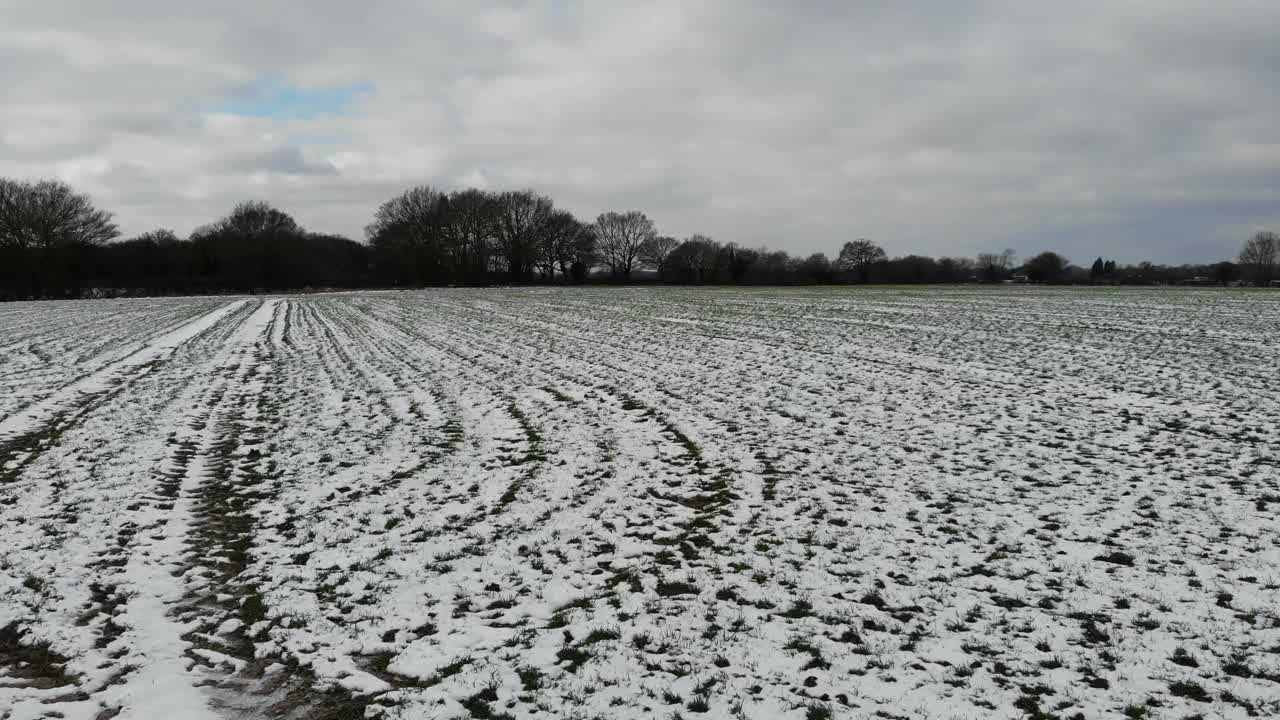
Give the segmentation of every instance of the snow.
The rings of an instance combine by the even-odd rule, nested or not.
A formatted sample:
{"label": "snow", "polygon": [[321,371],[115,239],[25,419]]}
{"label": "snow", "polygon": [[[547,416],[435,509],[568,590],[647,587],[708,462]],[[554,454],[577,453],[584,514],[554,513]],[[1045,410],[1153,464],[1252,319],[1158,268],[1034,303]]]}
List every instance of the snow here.
{"label": "snow", "polygon": [[[1144,709],[1147,717],[1243,717],[1280,714],[1280,471],[1274,450],[1280,425],[1280,295],[1244,291],[999,288],[939,289],[511,289],[368,293],[52,306],[51,331],[31,325],[31,305],[0,305],[0,352],[23,358],[9,383],[28,401],[0,403],[1,624],[66,662],[40,676],[0,639],[0,717],[94,717],[104,709],[128,718],[318,717],[339,696],[370,717],[746,717],[927,717],[1118,716]],[[52,360],[71,346],[91,348],[81,365]]]}
{"label": "snow", "polygon": [[[183,323],[159,336],[149,340],[119,359],[103,363],[100,369],[65,385],[38,401],[0,420],[0,442],[46,423],[58,412],[85,402],[85,396],[103,392],[119,382],[123,375],[135,371],[173,351],[179,345],[202,333],[221,320],[239,305],[233,302]],[[89,360],[88,365],[98,364],[93,360]]]}

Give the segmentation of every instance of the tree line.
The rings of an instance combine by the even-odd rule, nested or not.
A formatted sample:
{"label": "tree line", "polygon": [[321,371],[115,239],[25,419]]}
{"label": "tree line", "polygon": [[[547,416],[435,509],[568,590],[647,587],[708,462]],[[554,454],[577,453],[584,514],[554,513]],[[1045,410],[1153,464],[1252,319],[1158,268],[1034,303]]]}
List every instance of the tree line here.
{"label": "tree line", "polygon": [[89,197],[54,179],[31,182],[0,178],[0,300],[116,295],[151,295],[377,287],[403,288],[510,283],[660,282],[682,284],[774,284],[1022,282],[1115,284],[1216,283],[1269,283],[1277,278],[1280,243],[1274,233],[1261,232],[1247,241],[1236,262],[1180,266],[1124,265],[1099,258],[1088,268],[1074,266],[1062,255],[1047,251],[1019,263],[1012,250],[969,257],[888,256],[880,245],[864,238],[845,242],[834,259],[821,252],[798,258],[785,252],[720,242],[699,233],[682,239],[659,233],[651,219],[638,210],[602,213],[591,221],[582,220],[532,190],[492,192],[472,188],[448,192],[426,186],[414,187],[382,203],[365,229],[365,242],[304,229],[289,214],[260,201],[240,202],[228,215],[183,237],[163,228],[123,240],[111,214],[94,206]]}

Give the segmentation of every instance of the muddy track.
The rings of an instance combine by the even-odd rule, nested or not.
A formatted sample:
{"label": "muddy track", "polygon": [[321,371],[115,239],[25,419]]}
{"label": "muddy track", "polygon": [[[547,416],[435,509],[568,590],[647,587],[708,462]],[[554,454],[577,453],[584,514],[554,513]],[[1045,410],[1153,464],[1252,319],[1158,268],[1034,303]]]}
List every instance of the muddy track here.
{"label": "muddy track", "polygon": [[[277,370],[269,343],[278,307],[270,302],[229,304],[216,319],[206,315],[184,326],[183,334],[165,333],[159,348],[145,346],[134,354],[155,357],[105,369],[95,386],[70,396],[79,406],[34,416],[29,431],[8,440],[5,448],[25,454],[13,473],[39,459],[41,449],[80,421],[111,410],[106,404],[190,342],[206,345],[193,358],[213,356],[211,368],[187,392],[174,395],[165,413],[181,413],[163,446],[167,448],[145,480],[148,489],[135,495],[85,566],[92,579],[84,593],[86,602],[74,621],[91,638],[80,660],[64,657],[18,622],[0,628],[0,688],[21,688],[22,706],[58,716],[74,707],[77,718],[88,709],[94,719],[165,717],[176,705],[195,718],[345,718],[362,716],[364,704],[343,691],[320,689],[307,669],[257,657],[255,641],[265,629],[263,600],[243,574],[253,549],[253,505],[263,492],[265,475],[257,468],[268,407],[262,390]],[[39,578],[31,578],[31,588],[40,591]],[[0,719],[9,717],[9,708],[0,708]]]}
{"label": "muddy track", "polygon": [[330,720],[363,716],[367,702],[339,688],[320,689],[312,672],[285,659],[258,656],[255,642],[266,638],[267,629],[280,618],[270,618],[264,600],[247,571],[254,548],[256,528],[254,505],[271,491],[269,471],[260,466],[260,448],[273,421],[265,387],[278,380],[272,349],[265,339],[273,334],[270,324],[238,364],[225,370],[225,388],[212,397],[207,424],[211,440],[186,459],[184,471],[199,478],[191,494],[192,518],[180,571],[189,592],[175,609],[175,616],[189,629],[182,637],[196,682],[209,697],[211,707],[220,717]]}
{"label": "muddy track", "polygon": [[[241,303],[228,303],[160,333],[129,354],[64,386],[63,394],[33,404],[4,420],[5,431],[1,457],[6,465],[0,479],[11,481],[0,487],[0,503],[16,513],[19,500],[30,501],[32,495],[42,495],[51,506],[62,506],[54,522],[42,523],[43,546],[57,549],[69,540],[77,542],[79,516],[86,506],[81,498],[62,500],[63,491],[78,479],[56,473],[41,483],[21,474],[41,462],[44,452],[80,432],[81,426],[97,422],[128,405],[127,392],[139,384],[153,384],[154,377],[173,370],[164,363],[231,329],[243,317]],[[66,618],[91,639],[85,648],[99,663],[83,658],[74,664],[21,618],[10,623],[0,635],[0,675],[3,688],[26,688],[17,698],[31,694],[38,705],[52,708],[101,704],[91,696],[129,672],[128,661],[114,662],[121,656],[114,644],[126,629],[116,617],[129,592],[120,588],[120,573],[130,560],[138,534],[147,530],[133,520],[144,505],[165,509],[162,489],[138,494],[141,500],[115,509],[115,524],[98,535],[97,549],[83,562],[88,575],[82,589],[87,605]],[[42,604],[58,592],[43,574],[27,574],[24,587],[39,598],[24,616],[39,618]],[[90,463],[106,455],[91,446]],[[116,711],[108,708],[101,717],[112,717]],[[49,477],[47,466],[35,477]],[[10,708],[0,708],[0,717],[7,717]],[[122,436],[138,429],[131,424]]]}

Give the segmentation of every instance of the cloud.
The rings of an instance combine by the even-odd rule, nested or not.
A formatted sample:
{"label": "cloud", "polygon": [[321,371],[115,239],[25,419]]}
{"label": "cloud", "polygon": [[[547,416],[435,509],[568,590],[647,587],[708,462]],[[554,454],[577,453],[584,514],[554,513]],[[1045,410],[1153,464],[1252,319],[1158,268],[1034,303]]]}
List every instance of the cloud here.
{"label": "cloud", "polygon": [[892,253],[966,254],[1009,246],[1025,254],[1051,246],[1069,255],[1172,262],[1216,259],[1234,253],[1243,239],[1233,231],[1280,218],[1279,50],[1269,30],[1280,25],[1280,4],[1249,0],[1172,0],[1159,4],[1086,0],[1059,7],[1002,0],[743,3],[726,0],[659,0],[642,4],[564,0],[482,3],[381,3],[376,10],[341,2],[179,4],[161,14],[140,0],[28,3],[7,12],[0,38],[0,75],[7,97],[0,109],[0,164],[10,176],[64,176],[116,212],[126,233],[168,224],[183,233],[250,197],[276,202],[309,227],[357,236],[380,201],[412,184],[536,187],[585,218],[608,209],[643,209],[669,234],[707,233],[727,242],[834,253],[847,238],[877,239]]}
{"label": "cloud", "polygon": [[262,173],[271,173],[287,175],[302,175],[329,174],[337,172],[337,168],[332,162],[310,158],[298,147],[291,145],[281,145],[243,153],[225,159],[222,166],[233,172]]}

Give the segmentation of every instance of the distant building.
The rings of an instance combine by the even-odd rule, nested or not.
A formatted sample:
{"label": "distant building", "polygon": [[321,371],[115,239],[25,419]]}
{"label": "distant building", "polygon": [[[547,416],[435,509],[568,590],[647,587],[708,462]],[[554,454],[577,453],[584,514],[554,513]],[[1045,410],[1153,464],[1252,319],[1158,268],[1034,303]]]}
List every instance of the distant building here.
{"label": "distant building", "polygon": [[1186,285],[1198,286],[1215,284],[1215,281],[1211,278],[1204,276],[1196,276],[1182,280],[1181,284]]}

